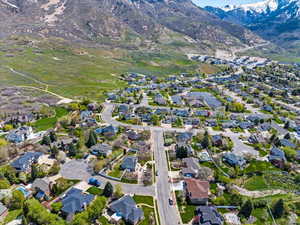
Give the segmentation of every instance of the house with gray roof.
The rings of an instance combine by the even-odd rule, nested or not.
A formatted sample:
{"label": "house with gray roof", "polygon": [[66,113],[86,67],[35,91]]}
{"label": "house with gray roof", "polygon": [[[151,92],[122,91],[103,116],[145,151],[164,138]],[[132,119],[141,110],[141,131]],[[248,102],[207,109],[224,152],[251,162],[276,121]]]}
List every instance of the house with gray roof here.
{"label": "house with gray roof", "polygon": [[224,220],[220,213],[217,210],[215,206],[198,206],[195,212],[196,216],[193,222],[194,225],[222,225],[224,224]]}
{"label": "house with gray roof", "polygon": [[40,200],[45,199],[47,200],[50,196],[51,192],[51,184],[50,180],[46,177],[44,178],[39,178],[35,179],[33,183],[31,188],[36,195],[35,196],[36,198]]}
{"label": "house with gray roof", "polygon": [[121,169],[123,170],[127,170],[131,172],[132,172],[136,171],[137,165],[138,160],[137,157],[133,156],[128,156],[124,158],[120,166]]}
{"label": "house with gray roof", "polygon": [[26,141],[29,136],[33,134],[33,131],[31,127],[27,126],[23,126],[19,128],[14,130],[10,131],[6,137],[6,138],[9,142],[16,143],[20,143]]}
{"label": "house with gray roof", "polygon": [[62,205],[63,205],[61,209],[62,212],[66,217],[68,221],[72,220],[73,216],[77,213],[81,212],[94,200],[95,196],[95,195],[83,193],[82,190],[76,188],[72,188],[72,189],[68,191],[62,199]]}
{"label": "house with gray roof", "polygon": [[91,147],[91,151],[90,149],[91,154],[98,156],[102,156],[106,157],[110,155],[112,152],[112,146],[111,146],[107,144],[103,144],[99,143]]}
{"label": "house with gray roof", "polygon": [[195,178],[198,177],[200,169],[199,161],[198,159],[193,157],[188,157],[190,158],[184,158],[182,161],[184,166],[185,167],[181,169],[181,172],[184,177],[191,177]]}
{"label": "house with gray roof", "polygon": [[22,155],[10,164],[13,168],[14,168],[19,172],[30,172],[31,170],[31,165],[35,163],[37,163],[38,158],[44,154],[41,152],[26,152],[26,153]]}
{"label": "house with gray roof", "polygon": [[144,213],[142,209],[137,207],[136,203],[132,197],[128,195],[126,195],[111,203],[109,207],[109,210],[116,214],[116,215],[120,217],[126,222],[130,224],[135,225],[144,218]]}

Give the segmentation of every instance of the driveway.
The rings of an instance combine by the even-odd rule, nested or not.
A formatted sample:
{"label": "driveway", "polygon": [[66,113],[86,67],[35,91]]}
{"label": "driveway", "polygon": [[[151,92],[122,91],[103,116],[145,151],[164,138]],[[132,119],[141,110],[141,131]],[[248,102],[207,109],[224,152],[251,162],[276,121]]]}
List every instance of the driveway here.
{"label": "driveway", "polygon": [[62,167],[60,173],[63,178],[69,179],[73,179],[85,181],[89,181],[87,180],[92,176],[92,172],[87,163],[83,160],[72,160],[62,165]]}

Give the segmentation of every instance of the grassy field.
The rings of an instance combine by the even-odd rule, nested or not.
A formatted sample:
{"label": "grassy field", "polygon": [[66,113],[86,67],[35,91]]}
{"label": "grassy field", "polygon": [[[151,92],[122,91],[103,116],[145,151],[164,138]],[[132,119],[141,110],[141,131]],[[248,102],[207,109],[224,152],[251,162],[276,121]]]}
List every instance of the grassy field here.
{"label": "grassy field", "polygon": [[143,203],[149,205],[153,207],[154,205],[153,201],[153,197],[149,196],[134,195],[133,199],[134,199],[137,204]]}
{"label": "grassy field", "polygon": [[68,114],[68,111],[64,108],[60,107],[56,107],[55,109],[56,115],[54,117],[46,118],[41,119],[36,121],[33,125],[34,128],[38,131],[48,130],[49,129],[54,127],[59,118],[60,118]]}
{"label": "grassy field", "polygon": [[[162,76],[172,74],[195,71],[199,70],[199,63],[188,60],[184,55],[172,51],[154,52],[141,51],[133,50],[129,51],[115,48],[83,48],[78,45],[71,45],[61,40],[33,40],[25,38],[20,38],[12,40],[5,40],[0,41],[0,58],[1,63],[0,70],[1,85],[23,85],[44,88],[48,87],[48,90],[66,97],[73,98],[88,97],[99,101],[103,100],[103,93],[115,89],[124,87],[126,83],[119,81],[118,76],[125,72],[137,72]],[[11,72],[10,68],[24,75]]]}

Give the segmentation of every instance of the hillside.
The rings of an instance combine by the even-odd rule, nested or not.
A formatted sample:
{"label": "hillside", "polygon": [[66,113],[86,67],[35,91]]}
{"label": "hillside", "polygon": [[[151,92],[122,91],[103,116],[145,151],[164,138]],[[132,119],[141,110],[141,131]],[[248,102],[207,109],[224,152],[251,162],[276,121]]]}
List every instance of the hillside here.
{"label": "hillside", "polygon": [[220,48],[246,45],[261,41],[257,36],[241,26],[223,21],[201,9],[196,6],[189,0],[170,1],[166,0],[76,0],[69,1],[65,0],[33,1],[26,0],[0,0],[0,16],[6,20],[0,20],[0,37],[5,37],[12,34],[27,34],[43,37],[55,36],[74,41],[82,41],[99,44],[107,44],[116,46],[120,46],[124,48],[153,47],[153,44],[167,44],[178,41],[185,45],[190,45],[197,46],[206,51],[210,51],[216,48]]}

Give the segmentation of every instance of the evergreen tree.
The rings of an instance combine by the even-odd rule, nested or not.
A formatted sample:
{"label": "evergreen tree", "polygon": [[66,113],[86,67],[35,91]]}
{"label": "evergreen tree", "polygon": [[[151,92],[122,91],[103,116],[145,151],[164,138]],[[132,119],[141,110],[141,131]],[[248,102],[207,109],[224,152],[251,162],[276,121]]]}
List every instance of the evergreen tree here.
{"label": "evergreen tree", "polygon": [[283,137],[286,139],[290,139],[291,138],[290,133],[288,133]]}
{"label": "evergreen tree", "polygon": [[290,125],[290,123],[291,122],[287,121],[284,126],[284,129],[289,129]]}
{"label": "evergreen tree", "polygon": [[104,189],[103,194],[105,197],[111,197],[114,191],[113,188],[112,184],[109,182],[107,182]]}
{"label": "evergreen tree", "polygon": [[34,179],[38,178],[38,176],[39,172],[37,167],[34,163],[31,167],[31,180],[36,180]]}
{"label": "evergreen tree", "polygon": [[188,154],[187,149],[186,147],[182,146],[180,148],[179,146],[176,150],[176,158],[182,159],[187,157]]}
{"label": "evergreen tree", "polygon": [[69,146],[69,156],[73,157],[74,156],[77,154],[77,150],[73,143],[72,142]]}
{"label": "evergreen tree", "polygon": [[50,136],[47,136],[45,135],[42,140],[41,144],[43,145],[47,145],[50,146],[51,141],[49,137]]}
{"label": "evergreen tree", "polygon": [[205,148],[209,148],[211,145],[209,135],[207,131],[205,131],[204,137],[201,143],[202,147]]}
{"label": "evergreen tree", "polygon": [[272,209],[272,211],[274,218],[281,218],[283,216],[284,212],[284,203],[282,199],[279,199],[274,205]]}
{"label": "evergreen tree", "polygon": [[248,219],[250,216],[253,209],[253,206],[251,201],[249,200],[247,200],[242,206],[240,212],[239,211],[239,216],[241,216]]}
{"label": "evergreen tree", "polygon": [[52,157],[54,157],[54,159],[57,155],[59,151],[57,147],[55,146],[54,146],[50,149]]}
{"label": "evergreen tree", "polygon": [[57,141],[57,137],[54,131],[51,131],[49,135],[49,137],[52,143],[56,141]]}
{"label": "evergreen tree", "polygon": [[89,137],[87,143],[86,141],[86,146],[89,148],[93,146],[97,143],[97,136],[94,131],[92,131],[89,133]]}

